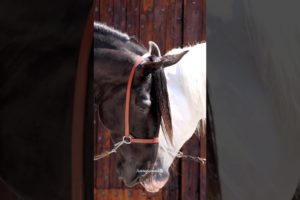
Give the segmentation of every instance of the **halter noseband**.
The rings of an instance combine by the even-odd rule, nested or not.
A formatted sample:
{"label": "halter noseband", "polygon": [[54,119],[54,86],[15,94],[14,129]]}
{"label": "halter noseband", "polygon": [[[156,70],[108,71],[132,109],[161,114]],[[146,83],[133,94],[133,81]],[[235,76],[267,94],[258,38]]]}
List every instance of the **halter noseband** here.
{"label": "halter noseband", "polygon": [[130,110],[129,109],[130,105],[130,101],[131,89],[133,79],[136,68],[140,65],[144,58],[140,56],[139,55],[136,59],[134,64],[131,70],[127,84],[126,96],[125,105],[125,132],[123,138],[123,142],[126,144],[135,143],[150,144],[154,144],[159,142],[159,141],[158,137],[150,139],[139,139],[135,138],[130,134],[129,127],[129,114]]}

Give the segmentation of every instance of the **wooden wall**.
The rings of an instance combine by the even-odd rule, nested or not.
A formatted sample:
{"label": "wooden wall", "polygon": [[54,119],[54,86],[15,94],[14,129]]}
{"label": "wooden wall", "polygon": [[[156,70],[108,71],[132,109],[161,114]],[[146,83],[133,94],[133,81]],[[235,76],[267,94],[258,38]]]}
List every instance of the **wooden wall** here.
{"label": "wooden wall", "polygon": [[[170,49],[196,43],[201,41],[205,41],[205,0],[96,0],[95,16],[95,20],[102,22],[124,32],[135,36],[147,47],[150,40],[156,42],[160,48],[163,54]],[[199,199],[204,200],[205,191],[200,191],[200,184],[205,185],[206,180],[205,175],[206,170],[204,166],[189,160],[176,160],[170,174],[171,174],[170,180],[163,190],[156,194],[147,193],[141,186],[130,188],[126,188],[121,181],[117,179],[115,160],[115,156],[111,156],[95,163],[95,177],[94,192],[95,200],[120,200],[124,199],[129,200],[194,200]],[[109,134],[102,130],[97,133],[95,125],[95,154],[111,148]],[[184,145],[183,152],[194,155],[200,155],[200,141],[194,136],[191,140]],[[202,156],[205,149],[205,144],[202,144]],[[205,176],[201,179],[200,174]]]}

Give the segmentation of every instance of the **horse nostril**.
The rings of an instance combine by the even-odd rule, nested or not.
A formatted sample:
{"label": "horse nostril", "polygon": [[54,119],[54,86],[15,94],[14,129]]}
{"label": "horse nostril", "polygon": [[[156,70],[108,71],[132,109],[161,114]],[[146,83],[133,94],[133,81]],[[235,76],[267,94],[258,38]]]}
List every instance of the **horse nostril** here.
{"label": "horse nostril", "polygon": [[121,176],[122,176],[122,164],[123,163],[119,162],[117,164],[117,170],[116,170],[118,175]]}
{"label": "horse nostril", "polygon": [[118,163],[117,161],[117,166],[118,170],[120,168],[122,168],[122,162],[120,161]]}

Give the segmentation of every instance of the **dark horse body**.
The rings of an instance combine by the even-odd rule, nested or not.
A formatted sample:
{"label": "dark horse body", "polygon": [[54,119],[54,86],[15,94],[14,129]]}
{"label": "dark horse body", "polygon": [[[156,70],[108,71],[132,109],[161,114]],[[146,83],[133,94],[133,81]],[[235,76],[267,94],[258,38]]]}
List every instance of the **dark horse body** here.
{"label": "dark horse body", "polygon": [[[124,134],[124,118],[126,87],[131,69],[137,58],[148,52],[144,47],[128,36],[101,24],[94,24],[94,88],[95,102],[99,107],[99,112],[101,120],[106,128],[110,131],[113,142],[117,142],[121,141]],[[157,54],[153,45],[148,56],[144,58],[142,63],[138,67],[135,73],[131,92],[130,113],[130,132],[135,138],[148,139],[158,137],[159,128],[163,124],[165,129],[170,137],[172,134],[172,130],[166,85],[163,68],[171,65],[177,62],[186,52],[173,56],[161,56]],[[158,144],[130,144],[124,145],[117,151],[118,172],[126,185],[131,186],[137,184],[145,173],[139,173],[138,170],[150,170],[156,158]]]}
{"label": "dark horse body", "polygon": [[[28,2],[22,2],[2,1],[0,8],[0,22],[1,26],[0,43],[0,153],[0,200],[14,199],[37,200],[67,200],[71,198],[71,135],[72,117],[75,76],[81,39],[93,1],[86,0],[65,2],[59,1],[44,2],[35,0]],[[90,186],[89,193],[87,199],[92,199],[92,186]],[[5,196],[4,190],[11,192],[11,196]],[[85,131],[91,136],[92,128]]]}

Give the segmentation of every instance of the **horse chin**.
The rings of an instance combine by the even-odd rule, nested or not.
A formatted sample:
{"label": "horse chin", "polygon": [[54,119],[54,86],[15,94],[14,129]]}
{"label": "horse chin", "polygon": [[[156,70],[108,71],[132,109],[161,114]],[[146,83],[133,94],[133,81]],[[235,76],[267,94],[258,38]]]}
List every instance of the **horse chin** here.
{"label": "horse chin", "polygon": [[127,187],[131,188],[137,185],[139,182],[135,180],[130,182],[128,182],[124,179],[123,178],[123,182]]}
{"label": "horse chin", "polygon": [[124,181],[124,183],[127,187],[131,188],[137,185],[138,183],[139,182],[132,183],[128,183]]}
{"label": "horse chin", "polygon": [[129,182],[124,178],[124,177],[120,176],[117,178],[120,180],[122,180],[126,187],[132,188],[133,187],[137,185],[138,183],[139,185],[139,180],[140,179],[136,178],[133,180]]}
{"label": "horse chin", "polygon": [[152,173],[144,179],[140,181],[140,184],[144,187],[147,192],[149,192],[154,193],[159,192],[160,189],[167,183],[168,179],[168,177],[161,179],[156,179],[155,176],[154,177]]}

